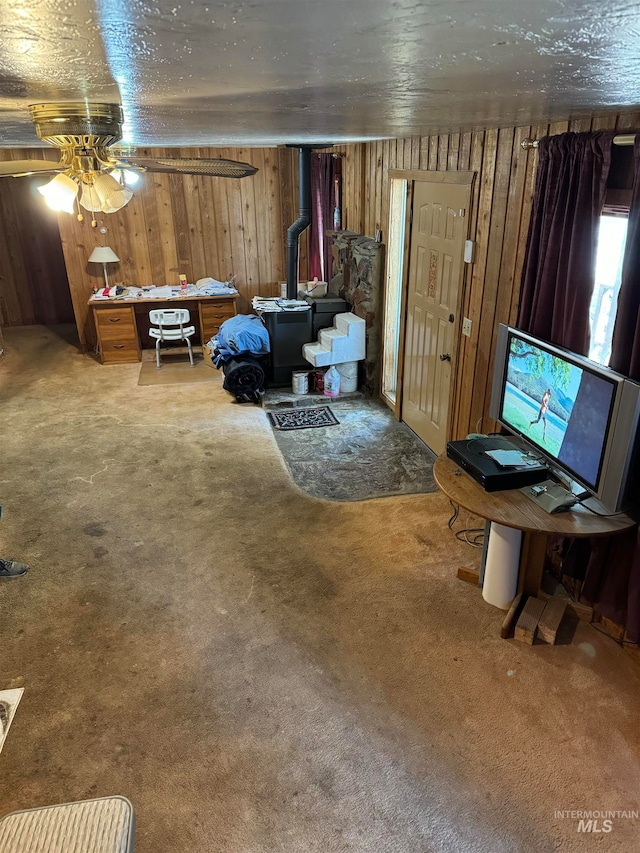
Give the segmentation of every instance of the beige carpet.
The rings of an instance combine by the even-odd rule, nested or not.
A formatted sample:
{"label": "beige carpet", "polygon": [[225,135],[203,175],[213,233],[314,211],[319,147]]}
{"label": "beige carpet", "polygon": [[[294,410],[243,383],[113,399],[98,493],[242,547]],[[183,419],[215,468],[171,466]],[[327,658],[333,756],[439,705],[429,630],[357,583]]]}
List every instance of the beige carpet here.
{"label": "beige carpet", "polygon": [[199,354],[194,354],[194,364],[192,368],[188,355],[168,355],[162,357],[160,370],[156,367],[155,354],[152,361],[144,359],[140,365],[140,372],[138,376],[138,385],[180,385],[195,382],[222,382],[222,371],[217,369]]}
{"label": "beige carpet", "polygon": [[477,554],[448,531],[449,503],[439,494],[390,497],[356,503],[326,502],[310,497],[292,485],[262,408],[236,405],[220,385],[137,386],[139,365],[101,366],[44,328],[6,329],[7,355],[0,363],[2,486],[1,552],[31,563],[26,577],[0,583],[0,689],[25,688],[0,760],[0,814],[19,808],[119,793],[132,799],[137,815],[136,853],[498,853],[604,850],[625,853],[637,849],[639,821],[618,819],[607,836],[579,833],[577,819],[556,817],[556,809],[638,809],[640,679],[637,667],[613,641],[581,623],[571,645],[530,647],[498,638],[503,614],[485,603],[478,589],[455,580],[457,566],[477,563]]}

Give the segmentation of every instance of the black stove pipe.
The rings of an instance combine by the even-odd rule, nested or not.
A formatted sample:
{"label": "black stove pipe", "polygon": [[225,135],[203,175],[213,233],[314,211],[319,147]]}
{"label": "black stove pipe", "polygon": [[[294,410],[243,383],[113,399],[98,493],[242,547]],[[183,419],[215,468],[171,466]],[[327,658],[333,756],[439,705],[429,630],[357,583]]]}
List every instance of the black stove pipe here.
{"label": "black stove pipe", "polygon": [[298,147],[299,155],[299,218],[287,229],[287,299],[297,299],[299,273],[298,269],[299,263],[299,236],[310,225],[311,217],[311,147],[305,146]]}

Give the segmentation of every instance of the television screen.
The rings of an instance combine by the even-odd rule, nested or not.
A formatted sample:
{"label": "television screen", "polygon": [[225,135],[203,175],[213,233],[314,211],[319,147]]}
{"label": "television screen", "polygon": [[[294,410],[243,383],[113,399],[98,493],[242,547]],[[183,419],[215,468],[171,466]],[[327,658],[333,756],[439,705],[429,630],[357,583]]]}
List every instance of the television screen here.
{"label": "television screen", "polygon": [[640,420],[640,384],[584,357],[501,323],[498,330],[490,408],[490,416],[522,439],[521,443],[545,457],[555,473],[563,472],[583,486],[594,498],[588,506],[597,512],[618,512],[621,508],[640,504],[640,441],[636,442]]}
{"label": "television screen", "polygon": [[604,457],[617,382],[598,369],[592,370],[579,366],[569,355],[565,358],[558,348],[535,344],[528,338],[510,330],[508,342],[506,373],[499,420],[506,426],[536,446],[548,457],[557,461],[587,487],[597,490]]}

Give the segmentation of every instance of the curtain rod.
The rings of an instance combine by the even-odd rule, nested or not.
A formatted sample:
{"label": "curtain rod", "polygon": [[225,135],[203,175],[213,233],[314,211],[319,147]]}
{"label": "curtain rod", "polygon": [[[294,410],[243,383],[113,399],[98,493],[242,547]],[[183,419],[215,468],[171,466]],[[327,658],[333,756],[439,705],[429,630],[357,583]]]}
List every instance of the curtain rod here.
{"label": "curtain rod", "polygon": [[[618,135],[613,137],[613,144],[618,145],[633,145],[635,140],[635,134],[628,134],[624,135]],[[526,138],[521,141],[521,148],[525,150],[537,149],[539,144],[538,140],[534,140],[529,138]]]}

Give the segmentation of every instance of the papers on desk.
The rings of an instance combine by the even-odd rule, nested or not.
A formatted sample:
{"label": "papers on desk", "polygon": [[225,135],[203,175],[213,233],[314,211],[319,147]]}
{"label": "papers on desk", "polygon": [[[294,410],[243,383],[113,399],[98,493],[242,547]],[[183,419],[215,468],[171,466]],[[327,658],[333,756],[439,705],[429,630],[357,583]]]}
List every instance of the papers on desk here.
{"label": "papers on desk", "polygon": [[489,450],[485,453],[502,467],[515,467],[522,468],[531,467],[539,465],[538,461],[530,457],[518,450]]}
{"label": "papers on desk", "polygon": [[304,300],[289,300],[276,297],[253,297],[252,306],[254,310],[262,312],[301,311],[311,310],[311,306]]}
{"label": "papers on desk", "polygon": [[168,299],[175,296],[172,287],[168,286],[163,286],[159,287],[152,287],[148,289],[143,289],[140,295],[143,298]]}
{"label": "papers on desk", "polygon": [[98,301],[118,299],[148,299],[163,300],[209,296],[230,296],[237,295],[238,291],[234,288],[220,283],[199,287],[193,284],[188,284],[185,290],[178,286],[153,286],[120,288],[121,292],[116,295],[116,287],[101,289],[89,298],[93,301]]}

